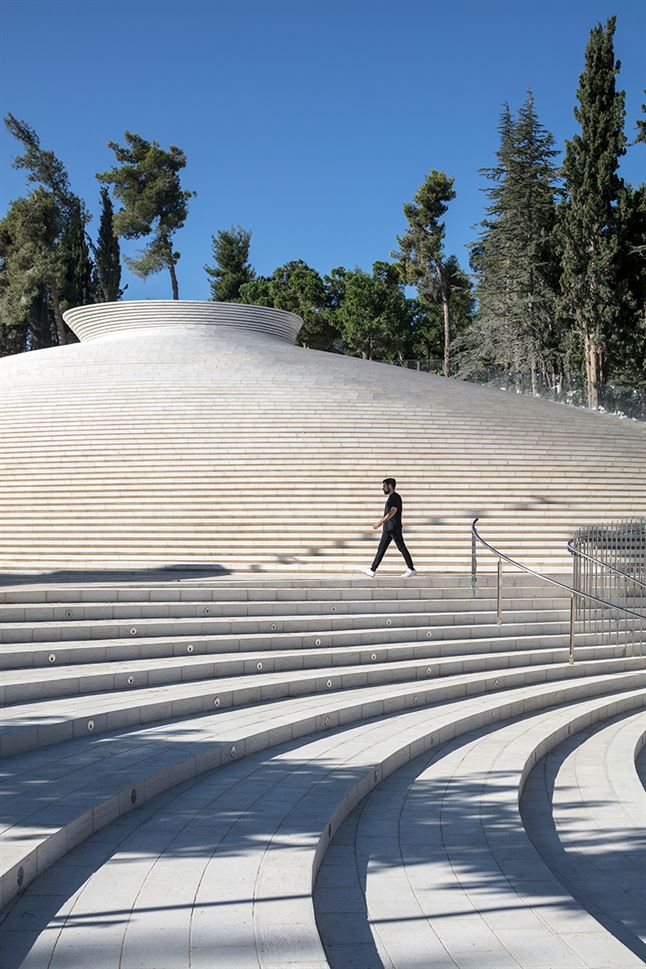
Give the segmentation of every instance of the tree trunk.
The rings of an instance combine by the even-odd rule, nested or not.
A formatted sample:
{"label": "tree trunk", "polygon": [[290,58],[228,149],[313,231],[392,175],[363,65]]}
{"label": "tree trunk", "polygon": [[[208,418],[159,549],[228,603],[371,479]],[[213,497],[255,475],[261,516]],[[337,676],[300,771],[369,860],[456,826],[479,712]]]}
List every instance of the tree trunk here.
{"label": "tree trunk", "polygon": [[602,367],[602,355],[600,347],[589,333],[585,333],[584,346],[586,370],[587,394],[587,404],[590,409],[598,409],[599,405],[599,390],[598,385],[601,379]]}
{"label": "tree trunk", "polygon": [[65,325],[62,314],[58,292],[57,285],[52,283],[50,292],[53,312],[54,314],[59,345],[66,345]]}
{"label": "tree trunk", "polygon": [[449,302],[448,288],[443,274],[441,271],[440,276],[441,293],[444,323],[444,377],[450,377],[450,354],[451,332]]}
{"label": "tree trunk", "polygon": [[179,293],[178,282],[175,270],[175,266],[174,261],[171,254],[168,261],[168,267],[171,279],[173,299],[175,300],[179,300]]}

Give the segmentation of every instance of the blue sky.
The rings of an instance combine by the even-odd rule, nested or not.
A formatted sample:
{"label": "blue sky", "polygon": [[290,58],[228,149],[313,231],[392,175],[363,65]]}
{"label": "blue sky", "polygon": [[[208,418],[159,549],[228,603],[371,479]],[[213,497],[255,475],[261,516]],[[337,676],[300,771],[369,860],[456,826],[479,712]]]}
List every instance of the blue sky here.
{"label": "blue sky", "polygon": [[[496,125],[503,101],[518,107],[531,85],[541,120],[561,143],[576,130],[572,111],[588,33],[595,23],[617,13],[616,51],[622,62],[620,82],[627,94],[628,130],[631,137],[646,87],[646,4],[638,0],[544,0],[540,3],[502,0],[259,0],[0,0],[4,40],[0,62],[0,107],[35,126],[44,147],[53,148],[68,167],[73,187],[95,214],[99,210],[96,172],[112,165],[107,140],[119,140],[127,127],[163,144],[179,144],[189,156],[183,184],[197,191],[185,228],[178,234],[180,295],[190,300],[209,297],[203,266],[210,257],[210,235],[218,228],[240,223],[252,231],[252,262],[261,274],[292,258],[303,258],[323,273],[337,265],[370,267],[374,259],[387,258],[403,225],[402,206],[432,167],[456,178],[457,197],[447,215],[447,248],[467,264],[467,245],[484,210],[479,168],[492,164],[497,142]],[[25,190],[24,175],[10,167],[16,144],[3,127],[0,133],[0,211]],[[168,298],[171,290],[166,273],[142,283],[128,274],[128,298]],[[623,175],[634,183],[646,180],[646,147],[632,148],[623,163]]]}

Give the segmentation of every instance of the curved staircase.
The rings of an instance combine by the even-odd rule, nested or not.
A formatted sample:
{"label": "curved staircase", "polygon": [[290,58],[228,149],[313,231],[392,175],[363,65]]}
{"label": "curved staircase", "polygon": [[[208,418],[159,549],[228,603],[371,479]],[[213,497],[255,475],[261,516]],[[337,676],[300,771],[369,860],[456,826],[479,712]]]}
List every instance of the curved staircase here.
{"label": "curved staircase", "polygon": [[[299,318],[264,308],[155,302],[83,308],[67,314],[82,343],[0,360],[3,417],[0,489],[0,966],[4,969],[504,969],[625,969],[646,964],[643,824],[645,816],[646,656],[619,632],[611,639],[580,631],[570,664],[567,592],[527,574],[505,574],[503,624],[498,624],[494,556],[482,558],[476,590],[470,579],[471,517],[484,516],[486,538],[526,565],[563,576],[571,568],[565,542],[579,525],[644,514],[645,428],[637,424],[494,391],[292,346]],[[376,579],[355,576],[374,551],[381,478],[395,474],[404,497],[407,539],[422,575],[408,580],[390,577],[399,555],[390,550]]]}
{"label": "curved staircase", "polygon": [[[567,601],[533,577],[508,574],[505,583],[505,624],[497,625],[494,575],[482,575],[475,596],[468,576],[431,574],[410,580],[335,576],[195,579],[188,574],[170,582],[15,583],[2,588],[0,748],[2,764],[0,964],[5,968],[178,969],[182,967],[344,969],[440,965],[585,967],[619,968],[642,964],[633,898],[630,924],[613,932],[621,913],[600,916],[600,899],[575,891],[581,861],[567,866],[542,839],[553,808],[526,816],[518,795],[532,791],[543,758],[591,727],[629,715],[633,731],[614,738],[613,777],[602,771],[597,782],[605,801],[613,790],[630,788],[633,827],[646,798],[635,771],[635,751],[646,731],[646,659],[589,635],[577,637],[575,665],[568,664]],[[634,829],[622,845],[628,852],[638,836]]]}
{"label": "curved staircase", "polygon": [[458,572],[469,567],[468,523],[476,515],[487,517],[508,554],[545,571],[561,571],[569,566],[564,546],[575,529],[590,522],[646,514],[646,427],[641,424],[404,369],[293,346],[300,318],[278,310],[227,304],[153,301],[84,307],[69,311],[65,318],[82,342],[0,359],[0,571],[201,568],[234,571],[332,573],[370,563],[375,540],[370,526],[382,509],[381,479],[395,475],[405,503],[404,518],[408,541],[419,569]]}

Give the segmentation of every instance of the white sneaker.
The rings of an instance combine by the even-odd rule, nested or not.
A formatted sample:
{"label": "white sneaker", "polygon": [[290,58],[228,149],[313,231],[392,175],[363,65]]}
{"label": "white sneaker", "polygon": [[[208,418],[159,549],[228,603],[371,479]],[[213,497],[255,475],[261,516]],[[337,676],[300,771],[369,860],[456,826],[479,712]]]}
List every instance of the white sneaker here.
{"label": "white sneaker", "polygon": [[402,572],[402,577],[407,577],[405,578],[417,576],[417,571],[413,569],[408,569],[408,570],[403,573]]}
{"label": "white sneaker", "polygon": [[375,571],[374,571],[369,568],[361,568],[359,571],[368,576],[372,578],[375,576]]}

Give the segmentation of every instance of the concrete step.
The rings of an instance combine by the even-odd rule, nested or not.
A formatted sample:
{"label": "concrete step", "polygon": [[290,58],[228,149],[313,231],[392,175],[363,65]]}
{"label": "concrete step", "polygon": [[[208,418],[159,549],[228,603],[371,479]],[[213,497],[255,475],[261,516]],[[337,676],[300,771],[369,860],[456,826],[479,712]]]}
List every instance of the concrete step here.
{"label": "concrete step", "polygon": [[[77,844],[87,832],[96,831],[171,787],[175,784],[248,756],[242,775],[236,763],[233,779],[252,778],[246,789],[269,792],[282,777],[285,787],[274,809],[259,813],[274,823],[264,838],[255,823],[243,830],[256,846],[245,851],[246,865],[239,858],[233,882],[216,869],[203,884],[208,890],[219,884],[219,893],[208,907],[210,924],[217,926],[217,944],[239,955],[248,950],[247,934],[258,949],[293,963],[297,952],[311,954],[318,940],[312,903],[312,884],[332,835],[355,805],[380,782],[409,759],[458,735],[504,721],[518,713],[547,709],[563,702],[573,704],[575,711],[568,710],[569,720],[603,716],[608,706],[635,707],[644,703],[644,692],[624,683],[600,679],[566,687],[557,695],[553,687],[515,691],[503,702],[498,698],[464,700],[443,711],[433,724],[419,710],[395,717],[387,724],[370,725],[319,741],[308,720],[301,734],[314,733],[309,752],[300,739],[301,763],[310,765],[310,777],[293,786],[289,782],[289,773],[280,770],[280,756],[293,768],[294,759],[285,748],[269,761],[256,753],[280,742],[275,726],[272,739],[232,720],[215,731],[202,721],[200,734],[194,734],[190,758],[186,743],[160,745],[163,733],[149,734],[138,755],[121,764],[118,743],[98,761],[87,742],[89,758],[58,801],[26,810],[21,790],[35,783],[43,767],[36,762],[26,774],[15,774],[6,813],[14,812],[9,829],[15,846],[2,863],[1,881],[5,903],[15,897],[17,891],[55,863],[67,846]],[[231,890],[246,885],[245,878],[257,893],[258,919],[244,917],[246,909],[230,909]],[[124,946],[123,939],[103,955],[105,968],[112,969],[141,950],[135,937]],[[173,910],[184,915],[170,915],[173,936],[186,937],[178,926],[192,923],[192,913],[176,905]],[[185,965],[185,950],[172,955],[164,944],[153,958],[163,958],[168,969]],[[219,856],[236,857],[230,822],[219,837],[225,836]],[[221,812],[212,792],[201,806],[211,810],[204,820],[208,826]],[[198,851],[187,851],[186,858],[204,874]],[[161,861],[166,889],[178,879]],[[147,953],[151,956],[150,926],[144,921],[142,929]],[[301,899],[293,908],[277,908],[270,901]],[[263,784],[259,770],[274,775],[269,789]],[[324,775],[317,768],[326,755],[330,760]],[[195,811],[188,810],[196,832],[199,827]],[[150,910],[150,898],[144,893],[142,911]],[[88,893],[87,904],[96,906],[97,894]],[[61,933],[43,933],[43,944]],[[114,907],[102,889],[96,886],[110,909]],[[34,958],[44,958],[42,944],[34,953]],[[302,966],[326,965],[309,959]],[[196,883],[183,865],[189,885]],[[298,933],[287,932],[291,921]],[[251,914],[255,895],[247,902]],[[201,930],[198,917],[195,943]],[[224,791],[218,784],[215,798]],[[281,945],[271,947],[278,936]]]}

